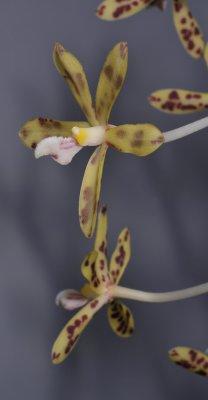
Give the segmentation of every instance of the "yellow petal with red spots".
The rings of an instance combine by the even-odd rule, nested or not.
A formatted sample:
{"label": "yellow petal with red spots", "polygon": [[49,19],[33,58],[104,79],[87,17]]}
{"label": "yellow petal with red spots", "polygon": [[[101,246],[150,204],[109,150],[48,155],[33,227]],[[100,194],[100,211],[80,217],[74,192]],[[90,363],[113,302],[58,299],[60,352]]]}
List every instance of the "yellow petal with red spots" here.
{"label": "yellow petal with red spots", "polygon": [[125,338],[131,336],[134,330],[134,320],[131,312],[129,308],[127,307],[122,303],[120,301],[114,300],[108,307],[108,320],[111,327],[114,332],[119,336]]}
{"label": "yellow petal with red spots", "polygon": [[125,0],[121,1],[115,0],[104,0],[99,6],[96,12],[96,15],[100,18],[104,20],[113,21],[126,18],[131,16],[141,11],[145,8],[149,6],[155,0]]}
{"label": "yellow petal with red spots", "polygon": [[107,145],[103,144],[97,148],[92,155],[87,165],[84,175],[81,188],[79,202],[79,211],[80,225],[82,230],[86,237],[91,237],[93,234],[95,228],[97,216],[97,212],[100,195],[101,185],[102,176],[104,163],[107,149]]}
{"label": "yellow petal with red spots", "polygon": [[163,89],[154,92],[150,95],[149,100],[150,104],[154,107],[164,112],[168,113],[179,114],[183,114],[192,113],[196,111],[200,111],[208,108],[208,93],[203,93],[194,91],[179,89]]}
{"label": "yellow petal with red spots", "polygon": [[[107,288],[110,281],[110,276],[108,272],[107,265],[107,261],[105,257],[102,253],[94,251],[91,251],[85,258],[81,266],[81,270],[84,277],[89,281],[91,289],[98,294],[102,294],[106,289]],[[88,291],[88,288],[83,289]]]}
{"label": "yellow petal with red spots", "polygon": [[175,347],[169,351],[169,356],[171,360],[172,361],[176,364],[181,366],[187,369],[188,371],[193,372],[202,376],[208,376],[208,355],[198,350],[187,347]]}
{"label": "yellow petal with red spots", "polygon": [[95,111],[92,104],[92,100],[86,76],[83,67],[75,56],[69,52],[65,50],[61,44],[57,43],[54,48],[53,57],[54,63],[56,67],[59,72],[64,78],[70,89],[73,95],[80,106],[90,124],[94,125],[98,124],[95,115]]}
{"label": "yellow petal with red spots", "polygon": [[126,228],[124,228],[121,232],[118,238],[116,247],[113,253],[110,261],[110,265],[109,269],[112,277],[112,281],[116,284],[118,284],[121,278],[130,259],[131,253],[131,252],[130,231]]}
{"label": "yellow petal with red spots", "polygon": [[107,216],[107,208],[106,206],[102,206],[99,211],[98,213],[98,217],[96,235],[94,248],[97,252],[101,252],[101,253],[106,255],[107,251],[107,229],[108,225]]}
{"label": "yellow petal with red spots", "polygon": [[59,137],[59,136],[64,137],[70,137],[72,134],[72,129],[76,124],[80,127],[89,127],[89,124],[87,122],[73,121],[62,121],[54,120],[47,118],[43,118],[39,118],[33,119],[26,122],[21,128],[19,132],[19,136],[22,142],[28,147],[34,149],[41,140],[50,137],[54,136]]}
{"label": "yellow petal with red spots", "polygon": [[100,124],[106,125],[108,121],[111,110],[116,99],[123,85],[127,70],[128,58],[128,50],[127,43],[123,42],[120,42],[112,49],[108,55],[101,72],[98,84],[96,95],[96,115],[98,120]]}
{"label": "yellow petal with red spots", "polygon": [[82,332],[86,327],[91,320],[95,313],[105,304],[106,300],[106,296],[101,296],[92,300],[85,306],[76,314],[74,316],[65,326],[60,333],[53,346],[52,351],[52,363],[57,364],[63,362],[73,349]]}
{"label": "yellow petal with red spots", "polygon": [[199,58],[203,56],[205,44],[200,28],[196,20],[190,11],[187,0],[173,0],[173,13],[175,26],[179,37],[184,47],[189,54],[194,58]]}
{"label": "yellow petal with red spots", "polygon": [[158,149],[162,144],[164,140],[163,135],[159,129],[153,125],[149,124],[137,124],[133,125],[127,124],[118,126],[116,128],[112,128],[107,131],[107,138],[106,140],[108,145],[113,147],[122,152],[126,153],[130,153],[139,156],[145,156],[150,154]]}

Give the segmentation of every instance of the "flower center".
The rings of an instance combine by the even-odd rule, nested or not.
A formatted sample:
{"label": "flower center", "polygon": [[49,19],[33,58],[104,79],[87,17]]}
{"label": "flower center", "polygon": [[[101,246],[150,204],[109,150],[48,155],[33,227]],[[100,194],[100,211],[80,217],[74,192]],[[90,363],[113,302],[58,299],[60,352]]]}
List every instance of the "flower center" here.
{"label": "flower center", "polygon": [[97,146],[103,143],[104,143],[106,128],[105,126],[97,126],[86,128],[81,128],[76,126],[72,128],[72,133],[74,138],[80,146]]}

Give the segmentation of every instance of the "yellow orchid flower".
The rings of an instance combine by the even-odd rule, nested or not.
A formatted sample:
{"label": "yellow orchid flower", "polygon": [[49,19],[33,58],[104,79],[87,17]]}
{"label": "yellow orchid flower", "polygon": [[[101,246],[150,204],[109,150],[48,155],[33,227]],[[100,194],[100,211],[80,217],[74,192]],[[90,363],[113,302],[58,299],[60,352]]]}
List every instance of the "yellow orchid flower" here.
{"label": "yellow orchid flower", "polygon": [[92,99],[85,73],[79,61],[59,44],[55,45],[53,56],[55,66],[66,81],[73,95],[83,110],[88,122],[72,121],[59,121],[47,118],[36,118],[25,123],[20,130],[19,135],[23,143],[28,147],[34,149],[36,158],[46,155],[50,155],[56,161],[63,165],[70,163],[75,155],[85,146],[93,146],[97,147],[90,158],[85,171],[80,193],[79,208],[80,225],[85,235],[91,237],[95,228],[103,169],[107,148],[111,146],[120,151],[140,156],[148,155],[160,147],[163,142],[163,136],[158,128],[150,124],[128,124],[115,127],[108,124],[109,116],[113,105],[123,85],[127,69],[128,53],[127,43],[120,42],[109,53],[102,69],[96,92],[95,108],[92,103]]}
{"label": "yellow orchid flower", "polygon": [[208,120],[204,119],[193,124],[181,128],[173,131],[163,133],[155,126],[149,123],[127,124],[117,126],[108,124],[110,112],[123,84],[127,69],[127,61],[128,49],[126,43],[120,42],[110,52],[103,66],[97,88],[95,103],[93,107],[90,91],[84,71],[79,61],[59,44],[55,45],[53,58],[57,69],[66,81],[73,94],[86,116],[88,122],[72,121],[59,121],[47,118],[36,118],[25,123],[20,130],[19,135],[23,143],[28,147],[34,149],[35,157],[38,158],[45,155],[50,155],[54,160],[63,165],[70,163],[75,155],[86,146],[96,146],[95,150],[90,158],[85,171],[80,191],[79,206],[79,215],[81,228],[86,237],[91,237],[94,233],[100,196],[102,175],[106,153],[109,146],[119,151],[139,156],[146,156],[157,150],[163,143],[178,139],[189,134],[197,131],[208,125]]}
{"label": "yellow orchid flower", "polygon": [[189,371],[195,373],[199,375],[208,377],[208,354],[199,350],[194,349],[189,347],[179,347],[179,346],[170,350],[169,353],[170,360],[176,364],[185,368]]}
{"label": "yellow orchid flower", "polygon": [[[192,57],[197,59],[204,56],[205,42],[199,26],[196,20],[193,16],[189,8],[187,0],[172,0],[173,6],[173,17],[176,30],[178,34],[180,40],[185,49]],[[167,2],[166,0],[104,0],[99,6],[96,12],[96,15],[103,20],[114,21],[126,18],[131,16],[137,13],[150,6],[154,5],[158,6],[162,10],[164,10]]]}
{"label": "yellow orchid flower", "polygon": [[125,338],[131,336],[134,330],[134,320],[131,311],[118,299],[123,298],[145,302],[153,302],[157,303],[175,301],[184,299],[204,294],[208,292],[208,283],[191,288],[171,292],[159,293],[150,293],[118,286],[121,278],[129,262],[131,253],[130,240],[130,234],[128,229],[124,228],[118,237],[117,244],[109,262],[107,258],[107,218],[106,207],[102,207],[99,211],[97,229],[94,248],[85,258],[81,266],[81,270],[84,277],[87,281],[79,292],[71,289],[67,289],[59,293],[56,299],[56,304],[61,306],[70,311],[79,307],[83,307],[69,321],[63,328],[55,342],[52,349],[52,360],[54,364],[58,364],[65,360],[73,349],[81,334],[96,313],[106,304],[108,304],[107,314],[109,323],[113,331],[119,336]]}

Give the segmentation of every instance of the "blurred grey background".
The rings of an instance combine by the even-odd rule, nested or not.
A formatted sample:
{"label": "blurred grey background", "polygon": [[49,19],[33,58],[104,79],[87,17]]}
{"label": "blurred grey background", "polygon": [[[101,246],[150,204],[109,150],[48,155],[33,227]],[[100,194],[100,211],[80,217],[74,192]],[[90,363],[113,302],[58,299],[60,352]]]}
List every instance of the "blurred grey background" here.
{"label": "blurred grey background", "polygon": [[[136,332],[130,340],[118,339],[108,326],[105,309],[101,311],[88,327],[70,358],[61,366],[52,366],[50,359],[51,346],[62,326],[71,317],[66,312],[55,307],[54,299],[57,292],[66,287],[79,288],[81,282],[80,263],[93,242],[84,238],[79,227],[77,211],[79,191],[85,166],[92,150],[88,149],[76,156],[71,165],[63,168],[48,158],[36,161],[32,152],[22,146],[17,135],[20,126],[28,119],[38,116],[46,116],[58,119],[82,119],[83,115],[52,63],[52,49],[55,41],[59,41],[79,58],[84,65],[92,90],[95,90],[100,68],[108,52],[117,41],[124,40],[129,43],[129,68],[125,85],[113,110],[111,121],[116,124],[130,122],[150,122],[165,130],[177,127],[206,115],[207,112],[183,116],[173,116],[161,113],[148,106],[147,97],[152,91],[165,87],[180,87],[208,91],[208,71],[203,61],[195,61],[187,55],[179,42],[172,21],[171,0],[164,14],[155,7],[117,23],[109,23],[98,20],[93,14],[100,0],[41,0],[1,0],[0,11],[1,72],[0,77],[1,149],[0,165],[0,210],[1,230],[0,253],[1,257],[0,298],[1,327],[0,332],[0,383],[2,399],[58,400],[72,398],[89,400],[120,399],[165,400],[207,398],[207,379],[190,374],[168,362],[167,350],[176,345],[189,345],[204,350],[208,345],[208,301],[206,296],[172,304],[161,305],[129,303],[136,319]],[[163,146],[159,151],[146,158],[139,158],[109,150],[106,161],[102,189],[102,200],[109,207],[109,251],[113,250],[118,232],[126,225],[130,227],[132,238],[132,259],[122,281],[122,285],[152,291],[175,290],[208,281],[208,138],[206,129],[203,133]],[[208,39],[208,5],[206,0],[188,1]]]}

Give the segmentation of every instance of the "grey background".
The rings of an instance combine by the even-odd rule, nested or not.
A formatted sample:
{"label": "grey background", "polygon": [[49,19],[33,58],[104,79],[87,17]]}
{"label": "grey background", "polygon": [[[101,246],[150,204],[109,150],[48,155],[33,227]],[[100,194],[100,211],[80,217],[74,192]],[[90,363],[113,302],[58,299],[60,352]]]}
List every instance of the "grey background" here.
{"label": "grey background", "polygon": [[[54,297],[59,290],[68,287],[79,288],[81,283],[80,264],[84,256],[92,247],[92,241],[87,241],[81,233],[78,222],[77,207],[81,180],[91,149],[81,152],[68,167],[62,167],[47,158],[36,161],[31,152],[22,146],[17,136],[18,129],[27,119],[37,116],[46,116],[58,119],[83,119],[82,114],[52,63],[52,46],[57,41],[76,54],[84,64],[92,90],[95,90],[99,71],[107,53],[117,41],[127,40],[129,45],[129,68],[125,86],[113,110],[111,121],[116,124],[130,122],[152,122],[165,131],[205,116],[206,112],[193,115],[173,116],[163,114],[151,108],[146,99],[153,90],[172,86],[203,90],[208,86],[208,72],[204,62],[192,60],[185,52],[179,42],[173,26],[170,0],[165,14],[154,8],[115,24],[103,22],[95,18],[94,11],[100,0],[83,1],[79,0],[0,0],[0,38],[1,60],[0,90],[1,138],[0,177],[1,262],[0,277],[0,357],[1,369],[0,378],[1,396],[2,400],[25,399],[36,400],[73,398],[91,400],[115,399],[174,400],[204,398],[208,395],[207,380],[176,367],[168,361],[167,350],[175,345],[190,345],[204,350],[208,345],[207,296],[174,304],[158,305],[129,303],[135,317],[137,328],[133,337],[127,341],[117,338],[109,328],[104,309],[100,312],[86,330],[71,357],[61,366],[52,366],[50,360],[51,344],[70,315],[54,306]],[[122,281],[122,285],[153,291],[172,290],[199,284],[208,280],[207,258],[208,208],[208,139],[205,132],[165,146],[148,158],[139,158],[109,150],[107,157],[102,188],[102,200],[109,205],[109,251],[113,250],[118,232],[126,225],[130,227],[132,238],[132,259]],[[189,0],[190,4],[208,39],[208,6],[206,0],[194,1]]]}

